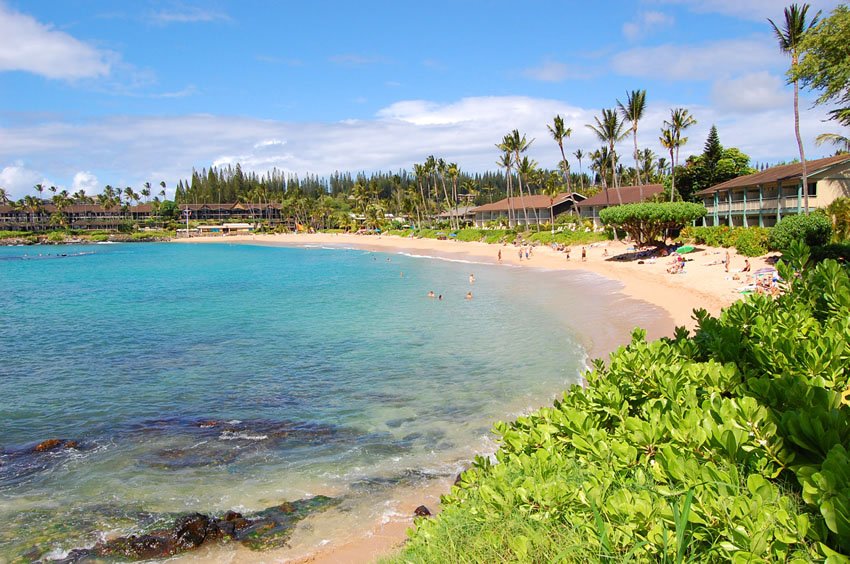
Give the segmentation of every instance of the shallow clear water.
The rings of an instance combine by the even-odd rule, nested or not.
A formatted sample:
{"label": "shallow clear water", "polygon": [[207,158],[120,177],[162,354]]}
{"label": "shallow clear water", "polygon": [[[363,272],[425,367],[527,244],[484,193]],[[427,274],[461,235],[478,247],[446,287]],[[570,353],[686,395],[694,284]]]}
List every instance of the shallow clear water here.
{"label": "shallow clear water", "polygon": [[[496,267],[341,249],[312,249],[233,245],[128,244],[55,247],[0,247],[0,523],[0,559],[17,557],[33,547],[56,553],[96,541],[102,533],[135,532],[158,515],[191,511],[218,513],[231,509],[249,511],[315,494],[365,499],[383,485],[455,473],[461,461],[491,447],[488,437],[492,422],[541,404],[576,380],[585,360],[576,322],[599,308],[588,303],[588,280]],[[36,444],[50,438],[78,441],[78,447],[32,452]],[[592,282],[600,296],[614,290]],[[443,296],[442,300],[426,298],[429,289]]]}

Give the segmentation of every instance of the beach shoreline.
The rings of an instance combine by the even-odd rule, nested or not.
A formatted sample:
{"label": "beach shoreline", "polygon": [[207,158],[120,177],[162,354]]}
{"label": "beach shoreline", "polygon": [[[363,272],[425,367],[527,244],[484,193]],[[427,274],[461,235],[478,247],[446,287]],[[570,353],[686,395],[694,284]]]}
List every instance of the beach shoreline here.
{"label": "beach shoreline", "polygon": [[[702,247],[690,255],[683,275],[667,273],[669,258],[641,261],[616,262],[613,257],[628,252],[629,244],[612,241],[585,246],[586,259],[582,261],[582,246],[573,247],[570,257],[547,246],[535,246],[529,259],[521,256],[517,246],[391,236],[319,233],[315,234],[292,234],[217,236],[174,240],[180,243],[203,244],[246,244],[268,246],[319,247],[363,250],[388,253],[402,253],[419,257],[552,271],[572,271],[592,274],[617,283],[615,292],[623,297],[648,304],[659,310],[646,328],[649,339],[672,335],[675,327],[695,328],[696,322],[692,313],[695,308],[702,308],[715,315],[742,296],[737,289],[742,283],[734,277],[744,265],[744,258],[732,255],[728,273],[723,262],[728,250]],[[395,519],[378,521],[343,539],[334,539],[310,552],[274,551],[260,555],[241,551],[231,554],[229,560],[236,562],[268,561],[308,563],[341,562],[352,563],[371,562],[396,550],[405,542],[407,529],[413,525],[413,509],[424,502],[433,511],[438,510],[439,496],[450,488],[450,481],[438,481],[422,492],[408,491],[396,500],[399,515]],[[614,329],[604,333],[599,330],[588,345],[589,358],[603,358],[618,347],[627,343],[631,320],[618,320]],[[768,265],[764,259],[749,259],[752,270]],[[198,561],[200,555],[188,556],[187,561]]]}
{"label": "beach shoreline", "polygon": [[[738,256],[733,250],[701,246],[688,255],[686,273],[673,275],[666,272],[671,258],[641,261],[616,261],[613,257],[629,252],[630,244],[614,241],[586,245],[586,260],[581,259],[582,245],[573,246],[570,257],[547,246],[536,246],[530,259],[520,258],[515,245],[377,235],[362,235],[335,233],[310,234],[269,234],[200,237],[172,240],[179,243],[241,243],[278,246],[323,246],[360,249],[378,252],[403,252],[420,256],[551,270],[583,271],[601,276],[621,285],[620,292],[625,296],[651,304],[664,310],[671,318],[667,333],[680,325],[692,330],[696,325],[692,312],[696,308],[702,308],[715,315],[742,296],[736,289],[742,281],[732,279],[744,266],[744,257]],[[753,271],[769,265],[764,258],[748,258]],[[728,273],[722,263],[728,250],[731,260]],[[501,249],[501,261],[496,257]]]}

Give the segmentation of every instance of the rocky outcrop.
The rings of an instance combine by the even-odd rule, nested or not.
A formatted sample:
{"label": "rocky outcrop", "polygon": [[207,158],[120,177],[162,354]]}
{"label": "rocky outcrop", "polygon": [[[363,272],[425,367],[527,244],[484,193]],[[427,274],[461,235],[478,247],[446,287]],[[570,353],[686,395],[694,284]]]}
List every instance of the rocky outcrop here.
{"label": "rocky outcrop", "polygon": [[284,545],[296,523],[312,512],[322,510],[338,502],[334,499],[321,496],[285,503],[264,510],[249,518],[237,512],[229,511],[220,518],[194,513],[178,518],[170,529],[160,529],[144,534],[118,538],[98,543],[90,548],[72,550],[59,563],[72,564],[110,559],[146,560],[168,558],[180,553],[195,549],[205,544],[225,539],[241,542],[252,549],[276,548]]}

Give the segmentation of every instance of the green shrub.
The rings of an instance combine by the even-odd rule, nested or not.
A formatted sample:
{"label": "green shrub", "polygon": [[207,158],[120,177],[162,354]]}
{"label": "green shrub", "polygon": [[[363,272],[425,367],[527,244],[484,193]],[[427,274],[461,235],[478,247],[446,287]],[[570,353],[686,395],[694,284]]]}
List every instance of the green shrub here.
{"label": "green shrub", "polygon": [[820,262],[829,259],[835,260],[845,264],[850,264],[850,243],[834,243],[826,245],[811,248],[811,259],[815,262]]}
{"label": "green shrub", "polygon": [[682,230],[678,240],[682,242],[689,242],[716,247],[734,247],[741,254],[745,256],[761,256],[768,252],[768,244],[771,228],[751,227],[739,227],[731,228],[727,226],[702,226],[700,227],[687,227]]}
{"label": "green shrub", "polygon": [[769,242],[770,249],[781,251],[788,249],[792,241],[801,241],[811,247],[826,245],[830,242],[832,231],[832,223],[823,213],[815,212],[808,215],[798,214],[784,217],[772,230]]}
{"label": "green shrub", "polygon": [[608,207],[600,211],[600,219],[605,224],[626,232],[637,245],[642,245],[662,241],[667,231],[681,228],[702,217],[706,214],[706,207],[701,204],[681,202],[650,203],[646,202]]}
{"label": "green shrub", "polygon": [[54,231],[49,233],[47,237],[47,241],[51,243],[63,243],[66,239],[66,233],[63,231]]}
{"label": "green shrub", "polygon": [[95,242],[103,242],[108,241],[109,237],[109,235],[102,233],[96,233],[98,234],[91,235],[89,238],[90,241]]}
{"label": "green shrub", "polygon": [[850,372],[850,274],[832,260],[796,272],[781,261],[778,266],[787,293],[775,300],[759,294],[733,304],[716,318],[697,310],[698,328],[693,336],[679,328],[673,337],[647,343],[644,332],[636,329],[631,344],[616,351],[607,364],[595,360],[593,371],[586,373],[587,387],[575,386],[553,405],[494,428],[501,443],[494,460],[479,457],[443,499],[442,512],[434,519],[419,519],[397,562],[567,561],[710,562],[845,562],[850,549]]}
{"label": "green shrub", "polygon": [[0,240],[5,239],[20,238],[29,236],[29,232],[23,231],[6,231],[0,230]]}

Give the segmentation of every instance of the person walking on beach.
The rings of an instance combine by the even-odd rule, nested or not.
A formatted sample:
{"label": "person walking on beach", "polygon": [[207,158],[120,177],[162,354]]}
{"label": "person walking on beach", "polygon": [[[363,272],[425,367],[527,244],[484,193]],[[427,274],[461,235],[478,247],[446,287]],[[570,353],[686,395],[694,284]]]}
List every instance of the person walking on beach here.
{"label": "person walking on beach", "polygon": [[586,247],[582,247],[581,260],[582,262],[586,261]]}
{"label": "person walking on beach", "polygon": [[730,253],[727,248],[727,250],[725,254],[725,272],[729,273],[730,267],[730,262],[731,258],[730,257]]}
{"label": "person walking on beach", "polygon": [[518,253],[519,259],[521,261],[522,261],[523,255],[523,250],[521,246]]}
{"label": "person walking on beach", "polygon": [[502,254],[501,249],[498,249],[497,258],[499,263],[501,263],[502,259]]}
{"label": "person walking on beach", "polygon": [[570,259],[570,254],[571,250],[568,246],[565,250],[566,260],[569,261]]}

